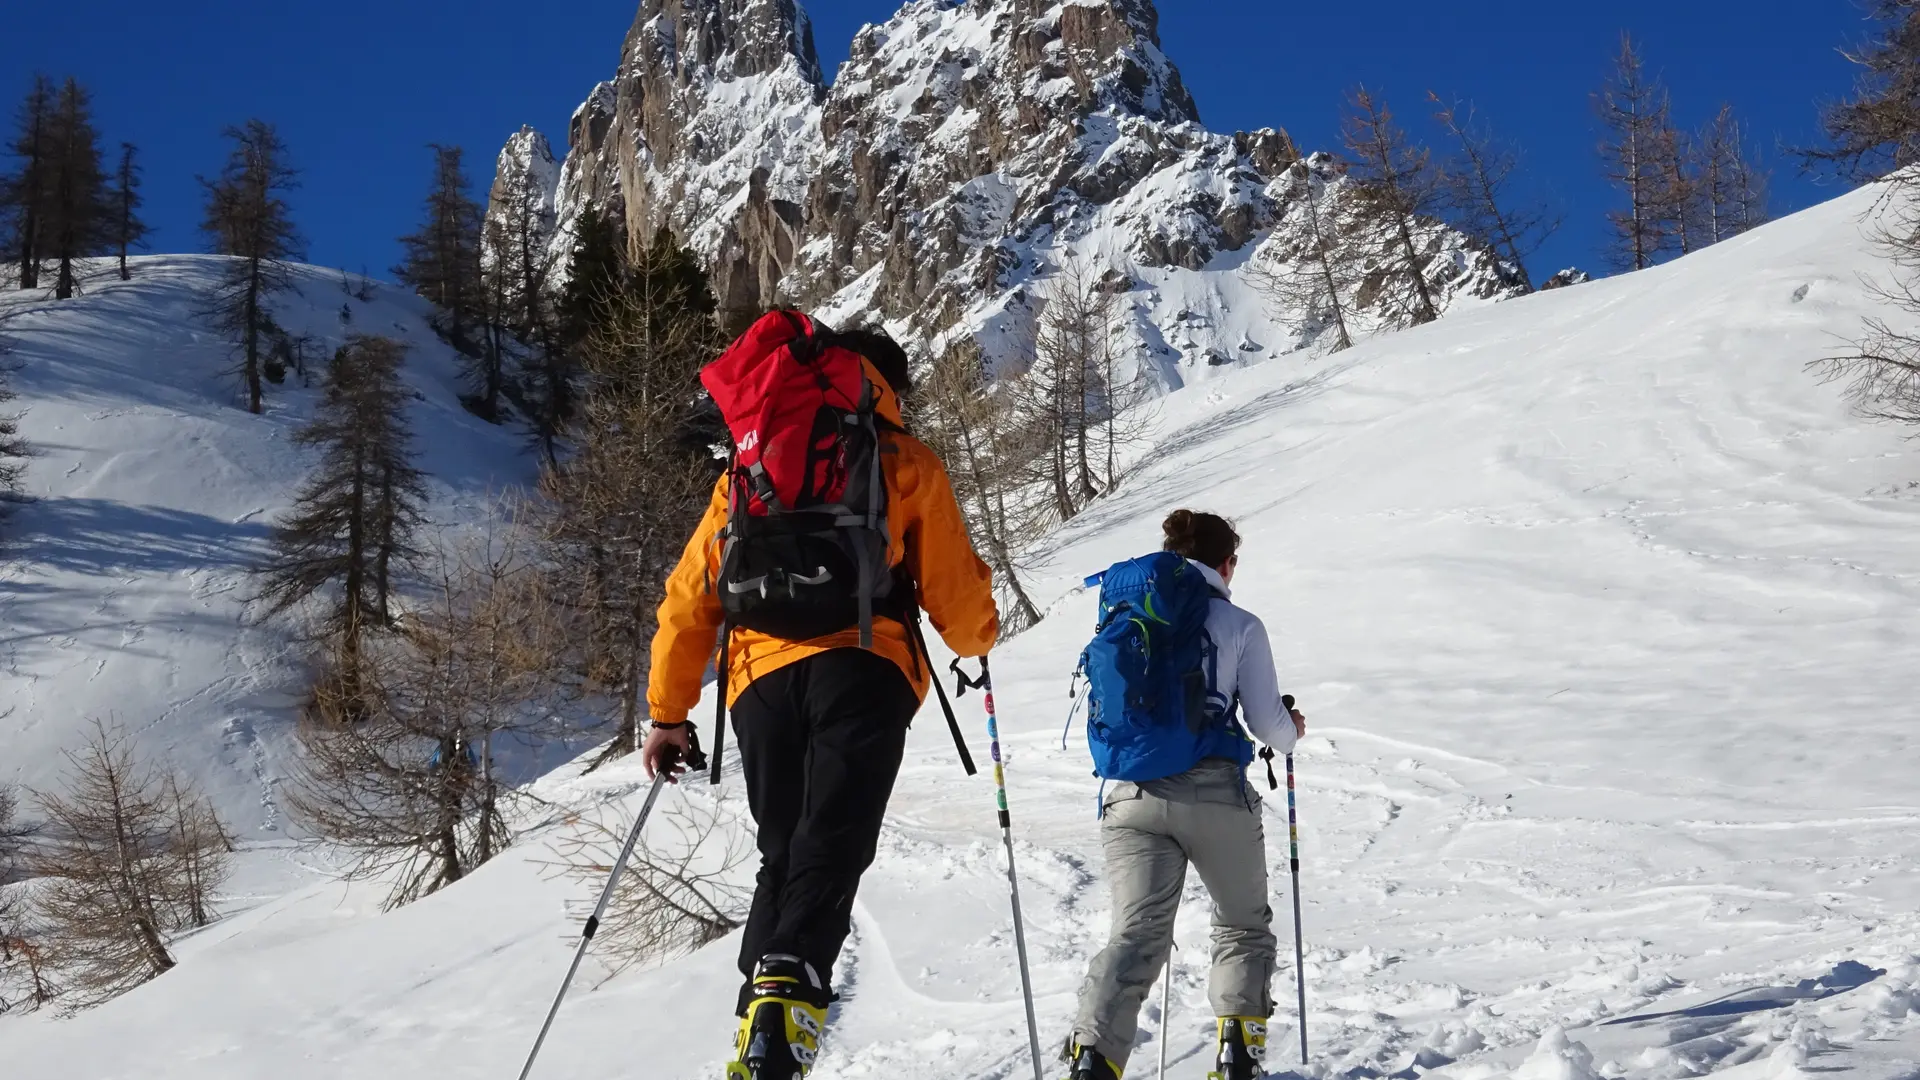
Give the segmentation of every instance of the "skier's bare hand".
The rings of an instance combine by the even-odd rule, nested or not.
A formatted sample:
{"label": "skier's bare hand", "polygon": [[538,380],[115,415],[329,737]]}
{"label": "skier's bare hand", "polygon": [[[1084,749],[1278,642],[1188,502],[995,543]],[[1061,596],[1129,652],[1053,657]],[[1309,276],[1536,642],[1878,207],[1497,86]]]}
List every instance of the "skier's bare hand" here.
{"label": "skier's bare hand", "polygon": [[1290,709],[1289,711],[1294,724],[1296,728],[1297,736],[1302,737],[1306,734],[1307,728],[1306,718],[1304,714],[1297,709]]}
{"label": "skier's bare hand", "polygon": [[652,725],[641,751],[645,770],[650,779],[664,771],[673,783],[685,769],[684,762],[692,747],[692,725],[685,723],[666,726]]}

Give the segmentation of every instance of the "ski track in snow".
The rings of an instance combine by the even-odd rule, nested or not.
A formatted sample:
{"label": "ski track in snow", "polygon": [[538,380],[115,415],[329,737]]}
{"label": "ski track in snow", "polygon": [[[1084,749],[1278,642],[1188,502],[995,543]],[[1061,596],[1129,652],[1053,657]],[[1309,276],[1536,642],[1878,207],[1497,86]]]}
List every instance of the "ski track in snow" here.
{"label": "ski track in snow", "polygon": [[[1229,512],[1247,539],[1235,598],[1262,616],[1312,729],[1297,752],[1311,1065],[1297,1067],[1285,795],[1263,791],[1280,956],[1270,1062],[1282,1077],[1586,1078],[1574,1041],[1610,1079],[1796,1079],[1825,1071],[1896,1080],[1920,1076],[1920,921],[1911,693],[1895,670],[1918,629],[1919,457],[1898,431],[1862,423],[1803,368],[1874,308],[1858,277],[1876,270],[1857,231],[1863,192],[1658,269],[1459,315],[1310,366],[1287,357],[1174,394],[1159,409],[1157,443],[1118,492],[1060,530],[1038,555],[1031,588],[1049,618],[996,653],[994,667],[1042,1045],[1052,1075],[1087,963],[1108,930],[1094,794],[1079,725],[1061,742],[1068,678],[1095,606],[1081,576],[1156,545],[1161,514],[1181,503]],[[566,916],[591,890],[542,866],[569,813],[541,808],[514,849],[445,894],[381,915],[379,883],[314,882],[325,854],[279,843],[247,852],[227,919],[186,943],[179,970],[91,1014],[0,1020],[0,1058],[34,1079],[497,1077],[519,1066],[578,931]],[[1018,1080],[1031,1074],[990,780],[962,777],[935,704],[917,722],[878,859],[863,885],[817,1078]],[[582,973],[536,1076],[717,1077],[730,1044],[736,938],[604,982]],[[1148,1075],[1164,1036],[1175,1080],[1204,1078],[1210,1055],[1205,892],[1190,879],[1177,926],[1172,1011],[1163,1028],[1154,988],[1131,1075]],[[555,807],[638,806],[641,777],[626,763],[583,778],[565,767],[534,788]],[[275,761],[253,719],[217,729],[252,797],[270,806]],[[12,650],[11,705],[44,726],[48,688],[79,677]],[[118,642],[136,625],[161,634],[106,572],[81,605]],[[170,687],[185,712],[264,688],[236,673]],[[218,598],[225,577],[200,565],[182,570],[186,596]],[[214,517],[224,531],[263,519],[253,491]],[[985,721],[973,694],[954,703],[980,757]],[[740,799],[736,773],[720,791],[689,783],[666,799]]]}

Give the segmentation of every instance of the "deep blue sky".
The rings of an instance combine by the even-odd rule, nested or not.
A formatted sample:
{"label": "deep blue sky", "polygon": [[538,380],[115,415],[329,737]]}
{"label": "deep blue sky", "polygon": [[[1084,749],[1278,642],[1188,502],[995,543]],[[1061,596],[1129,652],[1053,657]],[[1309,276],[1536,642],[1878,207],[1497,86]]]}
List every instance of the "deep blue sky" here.
{"label": "deep blue sky", "polygon": [[[595,82],[611,74],[637,0],[575,0],[546,6],[496,0],[282,0],[24,2],[9,4],[0,56],[0,95],[16,102],[34,68],[91,85],[106,138],[133,140],[144,149],[155,250],[199,250],[197,174],[214,173],[222,158],[220,127],[256,115],[278,124],[304,177],[295,202],[314,262],[384,275],[397,257],[395,237],[413,226],[428,176],[430,140],[464,145],[482,190],[502,140],[525,122],[562,144],[567,117]],[[1466,98],[1526,152],[1530,184],[1564,210],[1566,227],[1537,260],[1544,271],[1573,263],[1597,270],[1608,191],[1600,177],[1590,101],[1623,29],[1639,38],[1650,66],[1668,81],[1682,123],[1699,124],[1725,100],[1737,106],[1766,150],[1813,139],[1817,102],[1847,92],[1853,75],[1835,50],[1867,29],[1852,0],[1610,0],[1606,3],[1545,4],[1532,0],[1437,4],[1429,0],[1377,0],[1365,5],[1278,0],[1162,0],[1162,36],[1211,127],[1224,131],[1270,125],[1287,128],[1304,148],[1334,146],[1341,93],[1361,81],[1384,93],[1408,121],[1423,122],[1425,90]],[[828,71],[839,63],[857,26],[890,15],[893,0],[805,0]],[[1791,161],[1775,160],[1775,208],[1799,209],[1835,192],[1798,176]]]}

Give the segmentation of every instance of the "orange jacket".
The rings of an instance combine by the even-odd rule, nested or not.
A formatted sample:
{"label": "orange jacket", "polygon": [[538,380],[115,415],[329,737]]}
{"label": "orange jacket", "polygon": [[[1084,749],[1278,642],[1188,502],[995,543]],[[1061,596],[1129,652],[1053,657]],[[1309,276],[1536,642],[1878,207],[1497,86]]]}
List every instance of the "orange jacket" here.
{"label": "orange jacket", "polygon": [[[966,658],[986,655],[996,641],[998,623],[990,570],[974,553],[946,471],[937,456],[919,440],[899,432],[882,431],[882,466],[888,494],[889,565],[906,565],[919,585],[920,604],[933,626],[955,653]],[[716,586],[721,550],[719,535],[728,517],[728,479],[724,474],[716,484],[710,504],[667,583],[653,643],[648,698],[651,719],[664,725],[682,722],[699,699],[704,672],[715,650],[722,614]],[[858,628],[798,643],[740,628],[732,632],[729,653],[729,707],[754,679],[811,655],[837,648],[860,646]],[[907,629],[894,619],[875,616],[872,650],[892,660],[908,677],[923,701],[929,688],[927,664],[910,645]],[[869,363],[867,377],[882,389],[877,414],[897,425],[901,418],[895,396]]]}

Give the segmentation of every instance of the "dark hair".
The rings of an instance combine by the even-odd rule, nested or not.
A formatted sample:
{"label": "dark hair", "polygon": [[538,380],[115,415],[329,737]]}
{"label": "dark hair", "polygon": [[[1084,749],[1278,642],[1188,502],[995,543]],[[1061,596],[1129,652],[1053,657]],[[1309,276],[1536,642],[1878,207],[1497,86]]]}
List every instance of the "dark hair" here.
{"label": "dark hair", "polygon": [[912,382],[909,361],[904,349],[880,328],[864,327],[836,333],[836,343],[859,353],[869,361],[897,396],[904,398],[912,391]]}
{"label": "dark hair", "polygon": [[1164,549],[1214,568],[1222,567],[1234,556],[1240,543],[1240,537],[1225,518],[1209,513],[1179,508],[1163,521]]}

